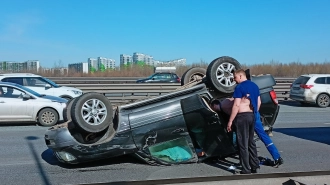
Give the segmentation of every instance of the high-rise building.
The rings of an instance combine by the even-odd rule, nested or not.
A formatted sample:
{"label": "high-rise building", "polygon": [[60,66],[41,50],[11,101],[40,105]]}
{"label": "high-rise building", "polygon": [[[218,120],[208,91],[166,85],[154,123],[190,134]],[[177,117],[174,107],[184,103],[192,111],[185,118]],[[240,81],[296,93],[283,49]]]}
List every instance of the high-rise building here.
{"label": "high-rise building", "polygon": [[98,71],[99,67],[98,64],[97,59],[92,58],[88,58],[88,68],[90,72]]}
{"label": "high-rise building", "polygon": [[154,60],[152,56],[147,55],[140,53],[135,52],[134,54],[133,52],[133,63],[136,64],[139,62],[143,62],[148,65],[154,66]]}
{"label": "high-rise building", "polygon": [[22,62],[18,62],[4,61],[0,62],[0,72],[38,72],[40,67],[40,62],[37,60],[28,60],[30,61]]}
{"label": "high-rise building", "polygon": [[186,59],[182,58],[181,59],[177,59],[168,61],[157,61],[156,66],[166,66],[168,67],[173,66],[177,67],[178,66],[186,66]]}
{"label": "high-rise building", "polygon": [[88,63],[86,62],[84,63],[83,61],[82,63],[78,63],[70,64],[68,65],[69,73],[88,73],[89,71]]}
{"label": "high-rise building", "polygon": [[131,65],[133,63],[133,59],[132,56],[123,54],[120,54],[120,66],[127,65]]}
{"label": "high-rise building", "polygon": [[102,57],[98,57],[97,62],[99,67],[99,71],[100,69],[101,71],[107,69],[115,69],[115,60]]}

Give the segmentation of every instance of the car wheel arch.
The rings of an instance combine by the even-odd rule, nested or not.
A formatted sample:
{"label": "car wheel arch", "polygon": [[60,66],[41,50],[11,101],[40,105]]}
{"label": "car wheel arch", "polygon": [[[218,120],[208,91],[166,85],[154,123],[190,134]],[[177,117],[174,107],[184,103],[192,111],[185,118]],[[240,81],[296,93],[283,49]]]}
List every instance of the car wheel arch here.
{"label": "car wheel arch", "polygon": [[330,101],[330,94],[326,92],[321,92],[323,93],[318,94],[316,98],[316,102],[315,102],[319,107],[324,108],[328,107],[330,104],[330,102],[329,102],[327,106],[323,106],[319,104],[318,100],[320,96],[325,95],[328,97],[329,101]]}

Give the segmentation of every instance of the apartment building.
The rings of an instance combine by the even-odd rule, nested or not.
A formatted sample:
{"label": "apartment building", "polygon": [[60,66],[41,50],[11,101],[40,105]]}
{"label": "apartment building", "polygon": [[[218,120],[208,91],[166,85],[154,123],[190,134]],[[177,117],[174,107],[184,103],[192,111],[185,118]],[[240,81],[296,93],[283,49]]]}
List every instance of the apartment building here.
{"label": "apartment building", "polygon": [[133,62],[133,57],[129,55],[124,54],[120,54],[120,66],[122,66],[131,65]]}
{"label": "apartment building", "polygon": [[19,62],[5,61],[1,61],[0,64],[0,72],[39,72],[40,68],[40,62],[37,60],[29,60],[25,62]]}
{"label": "apartment building", "polygon": [[89,73],[89,67],[87,62],[84,63],[83,61],[82,63],[78,63],[70,64],[68,65],[69,73]]}
{"label": "apartment building", "polygon": [[110,69],[115,69],[115,61],[114,59],[110,59],[102,57],[98,57],[97,60],[98,66],[99,68],[97,69],[101,70]]}

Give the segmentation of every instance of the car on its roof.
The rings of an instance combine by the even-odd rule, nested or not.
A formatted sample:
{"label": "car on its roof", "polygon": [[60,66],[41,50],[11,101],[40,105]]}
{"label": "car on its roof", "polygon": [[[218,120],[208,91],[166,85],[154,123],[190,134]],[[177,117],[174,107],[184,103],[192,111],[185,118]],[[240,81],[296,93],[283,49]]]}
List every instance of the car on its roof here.
{"label": "car on its roof", "polygon": [[16,83],[20,85],[24,86],[41,94],[43,94],[60,97],[68,100],[79,96],[83,93],[80,89],[75,88],[71,87],[61,86],[57,84],[51,80],[42,76],[30,73],[6,73],[4,74],[0,74],[0,81],[3,82],[7,82]]}
{"label": "car on its roof", "polygon": [[302,105],[304,105],[312,103],[316,104],[320,107],[324,108],[329,106],[330,104],[330,74],[305,74],[300,76],[296,79],[294,81],[291,85],[289,98],[293,100],[299,101]]}
{"label": "car on its roof", "polygon": [[[232,135],[225,130],[228,120],[228,116],[214,112],[210,107],[210,102],[215,98],[219,99],[231,97],[236,84],[233,80],[233,71],[241,68],[239,63],[231,57],[219,57],[210,63],[207,70],[200,68],[192,68],[183,74],[185,84],[176,90],[167,94],[126,104],[119,105],[114,109],[107,97],[99,93],[90,92],[71,100],[64,111],[66,115],[65,123],[51,127],[45,134],[45,143],[54,153],[60,162],[73,164],[102,159],[128,154],[134,155],[148,164],[163,164],[168,165],[199,162],[212,157],[224,157],[235,153]],[[271,75],[255,76],[246,75],[259,86],[262,101],[260,112],[265,131],[271,132],[279,111],[279,107],[273,86],[277,83]],[[200,157],[197,153],[201,150],[206,154]]]}
{"label": "car on its roof", "polygon": [[177,74],[170,72],[157,72],[146,78],[142,79],[139,79],[135,82],[138,83],[180,83],[180,78]]}
{"label": "car on its roof", "polygon": [[25,87],[18,84],[6,82],[0,82],[0,123],[21,122],[37,122],[43,126],[52,126],[59,122],[63,120],[63,111],[67,101],[66,99],[61,98],[53,96],[45,95],[40,94],[30,89]]}

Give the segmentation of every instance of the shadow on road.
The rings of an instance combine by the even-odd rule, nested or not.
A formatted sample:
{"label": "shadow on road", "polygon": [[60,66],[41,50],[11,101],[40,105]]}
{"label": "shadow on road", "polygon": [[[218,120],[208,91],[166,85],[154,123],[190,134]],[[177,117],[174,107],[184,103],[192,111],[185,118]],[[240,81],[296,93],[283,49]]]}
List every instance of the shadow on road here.
{"label": "shadow on road", "polygon": [[49,185],[50,185],[49,179],[48,178],[42,166],[38,155],[35,149],[32,141],[40,139],[37,137],[33,136],[29,136],[24,138],[27,140],[28,144],[29,147],[32,155],[37,165],[37,167],[41,176],[42,180],[43,180],[44,184]]}
{"label": "shadow on road", "polygon": [[274,128],[273,131],[279,132],[288,135],[293,136],[299,138],[308,140],[322,143],[330,145],[330,140],[329,135],[330,131],[330,127],[310,127],[306,128]]}
{"label": "shadow on road", "polygon": [[296,101],[289,100],[287,101],[279,101],[280,106],[281,105],[285,105],[295,107],[319,107],[315,104],[311,104],[313,103],[309,104],[306,104],[302,105],[302,104]]}

